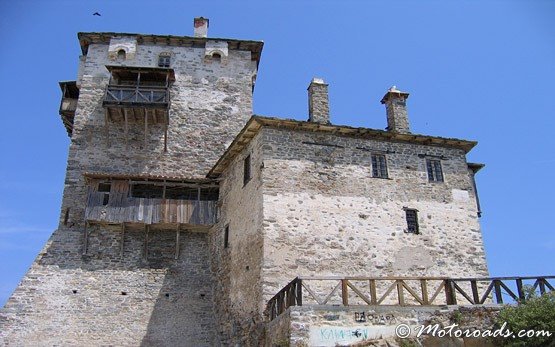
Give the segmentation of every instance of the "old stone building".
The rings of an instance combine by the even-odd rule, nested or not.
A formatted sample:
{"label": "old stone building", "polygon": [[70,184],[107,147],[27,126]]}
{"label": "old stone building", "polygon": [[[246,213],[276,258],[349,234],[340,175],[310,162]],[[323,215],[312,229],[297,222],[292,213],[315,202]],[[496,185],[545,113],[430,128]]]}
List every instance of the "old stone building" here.
{"label": "old stone building", "polygon": [[252,115],[252,99],[263,42],[207,37],[208,19],[195,18],[193,37],[112,33],[82,33],[78,35],[82,51],[76,81],[61,82],[62,96],[60,115],[71,139],[59,225],[0,314],[0,341],[7,345],[154,345],[180,346],[261,345],[268,336],[266,303],[296,276],[418,276],[471,277],[488,276],[479,221],[479,207],[473,175],[484,165],[468,163],[465,155],[477,144],[473,141],[412,134],[406,104],[409,94],[392,87],[383,96],[388,125],[387,131],[332,124],[329,114],[328,86],[322,79],[314,78],[308,88],[308,121],[301,121]]}

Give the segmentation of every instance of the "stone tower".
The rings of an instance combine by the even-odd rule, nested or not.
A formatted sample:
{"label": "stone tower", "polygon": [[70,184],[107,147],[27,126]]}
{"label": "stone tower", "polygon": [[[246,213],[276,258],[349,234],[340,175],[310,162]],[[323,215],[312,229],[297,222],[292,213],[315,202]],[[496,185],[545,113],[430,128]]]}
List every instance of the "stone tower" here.
{"label": "stone tower", "polygon": [[[71,140],[59,225],[0,314],[0,343],[31,345],[76,345],[261,346],[277,334],[268,327],[267,302],[296,276],[362,276],[383,277],[402,276],[467,277],[488,275],[479,221],[480,209],[473,175],[484,165],[467,162],[466,155],[477,142],[411,133],[406,103],[409,94],[392,87],[384,96],[388,126],[386,130],[355,128],[331,123],[327,82],[315,77],[308,87],[308,122],[252,115],[252,96],[263,42],[208,37],[209,20],[201,17],[194,20],[194,37],[109,33],[79,33],[82,51],[77,80],[59,83],[63,94],[60,113]],[[326,288],[312,288],[318,293]]]}
{"label": "stone tower", "polygon": [[218,186],[216,181],[206,178],[207,172],[252,115],[252,95],[263,42],[207,38],[208,20],[201,17],[194,20],[194,37],[106,33],[78,33],[82,51],[77,80],[60,83],[63,93],[60,111],[71,140],[59,228],[55,231],[2,311],[0,329],[4,343],[34,345],[155,345],[196,346],[217,344],[217,326],[213,306],[213,282],[209,269],[208,231],[217,219]]}

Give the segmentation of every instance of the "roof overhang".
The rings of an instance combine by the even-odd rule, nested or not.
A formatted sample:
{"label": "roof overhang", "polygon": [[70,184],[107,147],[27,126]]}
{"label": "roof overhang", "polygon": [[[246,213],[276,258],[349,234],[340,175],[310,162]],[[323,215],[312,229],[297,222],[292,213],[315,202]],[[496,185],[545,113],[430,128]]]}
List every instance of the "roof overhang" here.
{"label": "roof overhang", "polygon": [[207,184],[216,183],[216,181],[212,179],[206,178],[185,178],[181,176],[158,175],[146,174],[120,173],[98,172],[84,172],[83,175],[86,179],[93,179],[116,180],[133,180],[156,181],[168,181],[181,183],[200,184]]}
{"label": "roof overhang", "polygon": [[344,136],[393,142],[411,143],[423,145],[444,147],[460,149],[467,153],[477,144],[477,142],[452,138],[447,138],[414,134],[404,134],[381,130],[366,128],[359,128],[340,125],[330,125],[311,122],[288,119],[283,119],[253,115],[244,127],[207,175],[208,178],[215,178],[219,177],[230,163],[250,142],[258,133],[261,128],[266,127],[296,131],[303,131],[323,133]]}
{"label": "roof overhang", "polygon": [[131,36],[136,37],[138,44],[151,44],[184,47],[195,47],[204,48],[207,41],[227,41],[229,50],[242,50],[251,52],[251,59],[256,62],[258,67],[261,56],[263,45],[263,41],[244,40],[223,38],[210,38],[183,36],[163,35],[157,35],[130,33],[100,32],[79,32],[78,37],[83,55],[87,55],[89,44],[109,44],[112,37]]}

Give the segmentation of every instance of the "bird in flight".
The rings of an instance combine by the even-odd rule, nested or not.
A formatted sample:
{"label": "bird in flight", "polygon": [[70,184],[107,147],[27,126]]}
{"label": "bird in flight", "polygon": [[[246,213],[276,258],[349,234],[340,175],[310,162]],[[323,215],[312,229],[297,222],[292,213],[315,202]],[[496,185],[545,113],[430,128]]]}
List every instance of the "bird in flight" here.
{"label": "bird in flight", "polygon": [[102,15],[98,12],[96,12],[92,15],[95,16],[100,16]]}

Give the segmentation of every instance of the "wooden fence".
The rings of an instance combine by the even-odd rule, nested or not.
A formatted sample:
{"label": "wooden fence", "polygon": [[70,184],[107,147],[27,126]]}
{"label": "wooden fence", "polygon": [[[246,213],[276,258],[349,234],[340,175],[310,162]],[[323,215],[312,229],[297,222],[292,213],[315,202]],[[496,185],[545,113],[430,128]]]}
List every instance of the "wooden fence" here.
{"label": "wooden fence", "polygon": [[522,302],[527,299],[528,291],[543,294],[549,291],[554,291],[553,285],[549,283],[555,276],[545,276],[541,277],[508,277],[486,278],[450,278],[428,277],[393,277],[381,278],[359,277],[297,277],[282,289],[268,302],[266,311],[271,321],[291,306],[316,305],[340,305],[344,306],[357,305],[429,306],[438,305],[465,305],[502,304],[506,301]]}

